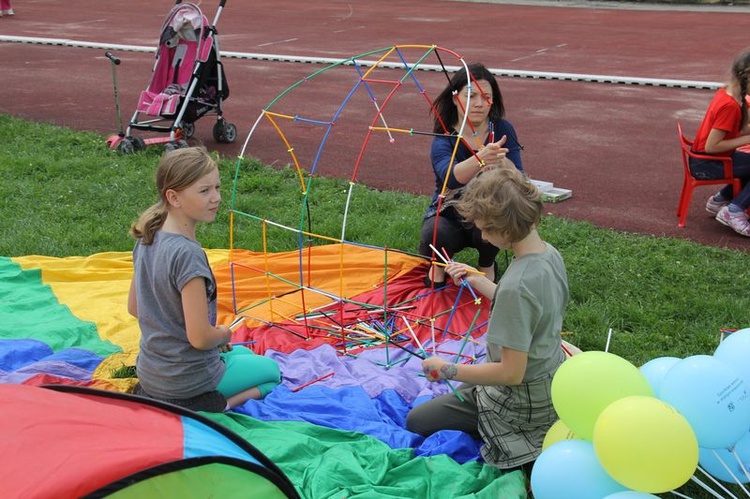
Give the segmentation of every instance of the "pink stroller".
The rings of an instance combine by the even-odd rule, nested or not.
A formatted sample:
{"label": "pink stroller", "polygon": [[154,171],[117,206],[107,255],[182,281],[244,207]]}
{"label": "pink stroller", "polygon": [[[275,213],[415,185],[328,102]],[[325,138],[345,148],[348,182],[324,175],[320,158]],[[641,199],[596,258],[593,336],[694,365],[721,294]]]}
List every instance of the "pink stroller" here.
{"label": "pink stroller", "polygon": [[[195,130],[195,122],[205,115],[215,113],[218,119],[213,128],[213,137],[218,142],[230,143],[236,141],[236,126],[223,119],[222,102],[230,96],[221,60],[217,35],[215,27],[226,2],[221,0],[213,24],[209,24],[207,19],[196,5],[178,0],[163,24],[150,84],[147,89],[141,92],[137,107],[125,132],[108,140],[111,148],[117,147],[127,153],[142,149],[151,144],[164,143],[167,150],[184,147]],[[152,138],[144,139],[130,135],[133,129],[169,133],[168,138]]]}

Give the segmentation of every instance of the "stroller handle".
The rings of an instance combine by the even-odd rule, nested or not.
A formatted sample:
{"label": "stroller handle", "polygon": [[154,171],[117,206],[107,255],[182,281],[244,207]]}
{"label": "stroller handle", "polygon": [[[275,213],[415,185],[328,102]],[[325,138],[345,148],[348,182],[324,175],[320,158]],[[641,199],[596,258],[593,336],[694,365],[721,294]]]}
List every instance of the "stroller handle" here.
{"label": "stroller handle", "polygon": [[104,53],[106,54],[105,55],[113,64],[118,65],[121,63],[121,60],[112,53],[108,51]]}
{"label": "stroller handle", "polygon": [[[219,6],[222,8],[224,8],[226,3],[226,0],[220,0],[220,2]],[[175,5],[182,3],[182,0],[176,0],[175,3]]]}

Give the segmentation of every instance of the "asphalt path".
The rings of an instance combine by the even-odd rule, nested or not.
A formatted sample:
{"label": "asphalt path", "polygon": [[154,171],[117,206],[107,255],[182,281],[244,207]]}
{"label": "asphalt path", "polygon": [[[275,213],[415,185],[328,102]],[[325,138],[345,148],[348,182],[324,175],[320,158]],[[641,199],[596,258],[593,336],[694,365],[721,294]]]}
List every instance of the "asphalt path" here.
{"label": "asphalt path", "polygon": [[[528,174],[573,191],[573,198],[547,206],[550,213],[622,231],[689,239],[703,244],[747,250],[749,241],[708,217],[702,209],[711,188],[697,190],[685,228],[677,228],[676,207],[682,180],[676,125],[678,119],[689,134],[695,132],[713,92],[711,85],[725,81],[732,57],[747,45],[748,8],[691,8],[623,6],[585,2],[491,3],[424,0],[367,2],[361,0],[313,2],[229,0],[217,25],[231,95],[225,104],[225,117],[239,128],[235,144],[216,144],[212,137],[212,118],[198,120],[194,139],[231,157],[239,154],[264,108],[293,116],[330,117],[343,103],[352,87],[352,68],[317,73],[329,63],[394,46],[404,47],[410,58],[435,45],[447,66],[478,60],[498,71],[508,117],[518,130]],[[140,94],[150,80],[153,56],[162,24],[173,3],[164,1],[30,0],[18,4],[15,17],[0,19],[0,113],[106,134],[117,132],[111,65],[103,53],[110,48],[123,60],[116,73],[123,120],[128,121]],[[376,114],[367,98],[348,99],[335,130],[324,142],[317,174],[339,176],[375,188],[429,194],[433,188],[428,157],[429,137],[406,133],[368,134],[367,125]],[[419,89],[434,97],[446,80],[442,71],[419,71],[388,105],[388,127],[420,131],[430,129],[429,108]],[[287,165],[292,159],[277,130],[261,119],[243,151],[273,165]],[[306,166],[312,164],[321,141],[319,126],[294,130],[295,152]],[[219,3],[203,1],[200,7],[211,20]],[[382,80],[398,80],[404,72],[382,70]]]}

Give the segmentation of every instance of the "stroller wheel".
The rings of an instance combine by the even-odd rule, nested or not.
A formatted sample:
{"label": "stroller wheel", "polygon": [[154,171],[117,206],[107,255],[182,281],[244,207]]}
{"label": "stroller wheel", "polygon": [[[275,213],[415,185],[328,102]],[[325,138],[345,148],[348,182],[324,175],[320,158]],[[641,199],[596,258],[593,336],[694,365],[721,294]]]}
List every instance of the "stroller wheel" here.
{"label": "stroller wheel", "polygon": [[134,148],[135,151],[142,151],[146,149],[146,145],[144,140],[140,137],[132,137],[132,144]]}
{"label": "stroller wheel", "polygon": [[216,123],[213,128],[213,135],[214,139],[218,142],[227,143],[233,143],[236,139],[237,132],[235,125],[219,119]]}
{"label": "stroller wheel", "polygon": [[189,147],[189,145],[187,141],[183,140],[175,140],[177,141],[172,141],[165,144],[165,152],[170,152],[181,148],[185,148]]}
{"label": "stroller wheel", "polygon": [[134,143],[132,137],[124,137],[119,144],[119,149],[121,153],[126,154],[132,154],[135,150]]}
{"label": "stroller wheel", "polygon": [[187,139],[191,138],[194,135],[195,131],[195,125],[196,124],[192,123],[183,122],[181,126],[182,132],[184,137]]}
{"label": "stroller wheel", "polygon": [[230,123],[226,123],[224,133],[225,142],[230,143],[235,142],[237,135],[237,130],[235,125]]}

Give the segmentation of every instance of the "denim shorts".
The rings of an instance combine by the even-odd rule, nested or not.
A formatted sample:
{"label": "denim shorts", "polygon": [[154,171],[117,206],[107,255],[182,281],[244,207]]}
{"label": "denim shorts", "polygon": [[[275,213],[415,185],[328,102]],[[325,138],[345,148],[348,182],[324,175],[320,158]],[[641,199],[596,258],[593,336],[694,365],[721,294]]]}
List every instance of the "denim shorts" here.
{"label": "denim shorts", "polygon": [[698,180],[712,180],[724,178],[724,163],[719,160],[709,160],[690,157],[689,160],[689,165],[690,171],[693,177]]}

